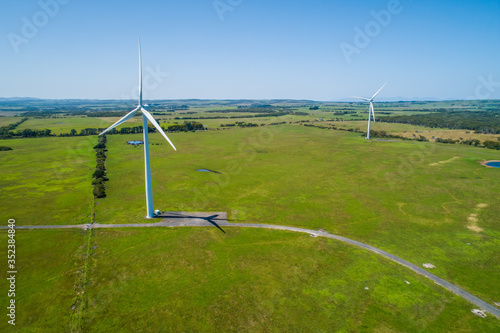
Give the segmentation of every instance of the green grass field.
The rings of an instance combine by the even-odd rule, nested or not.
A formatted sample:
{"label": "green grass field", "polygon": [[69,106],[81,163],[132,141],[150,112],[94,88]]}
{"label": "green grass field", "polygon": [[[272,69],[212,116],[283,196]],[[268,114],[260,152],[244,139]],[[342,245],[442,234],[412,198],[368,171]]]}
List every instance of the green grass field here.
{"label": "green grass field", "polygon": [[[498,250],[500,243],[499,207],[496,199],[500,191],[498,170],[484,168],[476,162],[483,159],[500,159],[500,152],[473,147],[430,143],[367,141],[357,133],[327,130],[293,125],[168,134],[179,151],[174,151],[158,133],[150,136],[155,208],[169,211],[227,211],[233,222],[277,224],[324,230],[379,247],[418,265],[429,262],[437,266],[432,272],[491,303],[500,301],[500,258]],[[146,327],[151,331],[279,331],[440,332],[497,332],[500,322],[491,316],[481,319],[470,314],[472,306],[406,269],[366,252],[337,242],[286,232],[229,228],[226,235],[215,229],[177,229],[95,230],[93,236],[94,252],[87,296],[89,307],[84,311],[83,328],[90,332],[118,331],[126,326],[130,332]],[[18,225],[37,224],[75,224],[88,222],[92,209],[90,177],[96,160],[91,147],[97,143],[96,137],[3,140],[0,144],[15,150],[0,153],[4,173],[0,179],[2,190],[0,197],[2,219],[16,218]],[[97,223],[142,223],[145,215],[143,149],[125,144],[128,140],[141,139],[141,135],[112,135],[108,137],[106,199],[98,199],[95,207]],[[49,234],[54,244],[60,236],[84,244],[81,231],[32,231],[26,244],[42,247]],[[78,268],[81,262],[57,257],[58,248],[53,247],[53,260],[63,260],[67,271]],[[45,279],[37,280],[37,270],[29,268],[33,280],[25,283],[34,286]],[[64,309],[60,322],[71,322],[71,309]],[[58,255],[81,254],[81,248],[76,247]],[[67,304],[67,294],[59,296],[55,304]],[[42,319],[33,319],[33,327],[46,327]],[[200,168],[215,170],[222,174],[198,172]],[[33,251],[29,261],[44,256]]]}
{"label": "green grass field", "polygon": [[493,331],[499,327],[497,318],[489,318],[481,322],[469,314],[469,307],[467,303],[406,270],[368,253],[331,241],[288,232],[236,229],[228,228],[226,235],[215,229],[184,229],[171,230],[129,230],[97,231],[95,235],[96,250],[93,259],[93,278],[89,292],[90,305],[83,331],[95,332],[126,331],[164,332],[291,332],[295,331],[328,332],[348,331],[369,332],[380,330],[397,332],[412,331],[441,332],[455,329]]}
{"label": "green grass field", "polygon": [[17,122],[21,120],[23,118],[15,117],[10,117],[2,116],[4,117],[0,117],[0,127],[12,124]]}
{"label": "green grass field", "polygon": [[89,128],[104,128],[111,125],[114,118],[106,119],[89,117],[91,118],[83,117],[69,117],[65,118],[30,118],[19,126],[18,126],[16,130],[30,129],[35,130],[51,129],[52,134],[70,133],[71,129],[75,129],[79,134],[82,129]]}
{"label": "green grass field", "polygon": [[17,225],[24,225],[77,224],[90,222],[90,216],[92,208],[92,194],[91,177],[95,163],[95,154],[92,149],[95,144],[96,139],[91,137],[74,137],[62,138],[51,137],[47,138],[0,140],[0,146],[8,146],[14,150],[0,152],[0,163],[2,167],[2,174],[0,178],[0,186],[2,190],[0,194],[0,216],[3,221],[13,218],[17,220]]}
{"label": "green grass field", "polygon": [[[16,268],[18,272],[16,276],[16,323],[15,327],[7,323],[6,308],[9,301],[7,293],[9,286],[5,277],[5,271],[6,265],[2,265],[2,272],[0,301],[2,305],[2,318],[0,325],[0,332],[68,332],[71,322],[71,308],[75,294],[74,285],[77,280],[77,272],[82,265],[82,252],[81,248],[84,243],[84,236],[83,231],[67,230],[18,230],[16,234]],[[0,254],[2,258],[7,258],[7,231],[3,229],[0,233],[1,241]]]}
{"label": "green grass field", "polygon": [[[289,232],[228,228],[225,235],[217,229],[191,228],[172,229],[138,229],[96,230],[93,235],[89,277],[85,295],[87,306],[83,312],[82,332],[185,332],[291,332],[295,331],[324,332],[354,331],[359,332],[496,332],[499,326],[498,320],[490,316],[482,320],[470,313],[470,304],[407,270],[375,255],[338,242]],[[17,233],[18,271],[16,285],[17,316],[15,329],[2,322],[0,328],[3,332],[68,332],[73,325],[75,292],[73,288],[84,261],[82,246],[84,239],[83,231],[74,230],[23,231]],[[0,299],[4,304],[8,297],[1,295]],[[1,285],[5,291],[8,285],[2,281]],[[5,258],[5,250],[2,246],[0,252]],[[6,233],[1,232],[4,243]]]}
{"label": "green grass field", "polygon": [[[61,134],[69,134],[72,129],[76,129],[78,135],[82,129],[89,128],[104,128],[108,127],[120,119],[120,117],[104,117],[100,118],[94,117],[67,117],[63,118],[30,118],[26,121],[17,127],[15,131],[27,129],[38,130],[50,129],[52,134],[58,135]],[[142,126],[142,117],[134,117],[125,124],[118,126],[116,130],[120,130],[123,127],[129,127]],[[20,118],[10,117],[0,118],[0,126],[2,126],[2,118],[5,125],[19,121]],[[164,122],[161,122],[161,125],[166,128],[174,123],[172,121],[168,121]],[[154,116],[158,119],[163,119],[165,116]],[[183,120],[178,122],[183,123]]]}
{"label": "green grass field", "polygon": [[[435,138],[450,139],[456,140],[463,139],[467,140],[474,139],[482,141],[497,141],[500,135],[496,134],[483,134],[468,130],[457,130],[438,128],[433,128],[421,126],[395,123],[372,122],[371,126],[371,130],[380,131],[385,131],[390,134],[412,139],[417,138],[421,135],[431,141],[435,141]],[[333,125],[340,128],[349,129],[357,129],[366,132],[367,130],[367,120],[360,121],[353,121],[316,123],[315,125],[326,127]]]}
{"label": "green grass field", "polygon": [[[175,152],[155,133],[151,143],[163,143],[151,146],[151,154],[155,208],[174,211],[228,211],[232,220],[259,223],[289,225],[315,229],[320,228],[377,246],[418,264],[431,261],[437,266],[436,273],[491,301],[500,298],[500,293],[493,285],[500,284],[500,263],[497,249],[500,242],[500,226],[496,218],[500,209],[493,198],[498,196],[498,170],[484,168],[475,162],[484,158],[499,159],[500,153],[484,149],[411,142],[368,142],[357,134],[295,126],[250,129],[237,129],[233,131],[177,134],[172,136],[179,152]],[[97,221],[102,223],[144,222],[143,154],[140,148],[128,147],[119,136],[110,136],[108,142],[108,196],[97,208]],[[474,231],[468,219],[471,214],[478,214],[481,232]],[[198,167],[219,171],[222,175],[197,172]],[[484,203],[486,208],[478,209]]]}

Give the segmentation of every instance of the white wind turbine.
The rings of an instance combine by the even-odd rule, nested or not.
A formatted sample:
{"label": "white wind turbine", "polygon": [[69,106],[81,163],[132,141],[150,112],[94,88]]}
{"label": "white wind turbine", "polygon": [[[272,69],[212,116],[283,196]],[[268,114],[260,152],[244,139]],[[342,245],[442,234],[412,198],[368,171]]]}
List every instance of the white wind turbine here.
{"label": "white wind turbine", "polygon": [[152,124],[163,136],[176,151],[176,148],[153,117],[144,107],[142,97],[142,73],[141,50],[140,39],[138,40],[139,50],[139,91],[138,106],[118,121],[98,135],[102,135],[125,122],[134,116],[136,112],[140,111],[142,114],[143,126],[144,148],[145,172],[146,201],[147,203],[147,213],[146,218],[154,218],[155,216],[153,206],[153,199],[151,177],[148,137],[148,119]]}
{"label": "white wind turbine", "polygon": [[385,86],[388,83],[385,83],[373,96],[371,99],[367,98],[352,96],[354,98],[360,99],[366,101],[368,101],[370,104],[369,109],[368,128],[367,135],[366,139],[370,139],[370,133],[371,119],[373,116],[373,120],[375,123],[374,109],[373,104],[373,100],[378,94]]}

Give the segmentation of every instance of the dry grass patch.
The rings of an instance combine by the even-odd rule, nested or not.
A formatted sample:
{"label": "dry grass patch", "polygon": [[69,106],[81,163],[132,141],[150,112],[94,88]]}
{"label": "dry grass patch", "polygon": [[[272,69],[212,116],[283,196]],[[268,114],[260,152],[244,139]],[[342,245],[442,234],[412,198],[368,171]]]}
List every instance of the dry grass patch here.
{"label": "dry grass patch", "polygon": [[431,166],[436,166],[441,164],[445,164],[453,161],[457,159],[459,159],[459,157],[454,157],[450,159],[445,161],[441,161],[436,163],[428,164]]}

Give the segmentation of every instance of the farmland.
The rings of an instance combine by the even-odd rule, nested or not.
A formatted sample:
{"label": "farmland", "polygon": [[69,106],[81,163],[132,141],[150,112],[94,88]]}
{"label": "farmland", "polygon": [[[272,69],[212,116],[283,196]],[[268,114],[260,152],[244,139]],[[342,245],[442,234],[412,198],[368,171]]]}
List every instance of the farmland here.
{"label": "farmland", "polygon": [[[373,245],[418,265],[429,262],[436,266],[431,272],[493,304],[500,301],[500,264],[498,250],[500,242],[498,170],[481,167],[476,161],[500,159],[500,151],[477,147],[401,140],[367,141],[356,129],[365,130],[365,120],[366,105],[330,105],[313,111],[306,105],[295,106],[293,112],[279,117],[255,117],[255,113],[207,112],[227,109],[233,106],[199,106],[155,116],[163,126],[193,118],[207,126],[207,131],[168,133],[178,149],[176,153],[157,132],[149,136],[155,208],[165,211],[227,211],[231,221],[286,225],[326,231]],[[19,325],[43,330],[57,322],[66,331],[78,325],[85,331],[139,330],[147,326],[152,331],[329,331],[408,331],[412,332],[473,331],[496,332],[500,326],[499,320],[491,316],[481,320],[470,313],[470,304],[408,270],[372,254],[335,241],[281,231],[230,228],[225,234],[216,229],[183,228],[175,229],[133,229],[94,230],[90,236],[79,230],[18,230],[20,267],[27,273],[18,283],[24,287],[20,293]],[[92,199],[91,180],[95,159],[96,136],[21,138],[0,140],[0,144],[14,149],[0,153],[2,167],[1,220],[15,218],[18,225],[58,225],[91,223],[145,223],[143,148],[127,145],[125,141],[142,139],[140,134],[108,134],[106,198]],[[117,118],[95,118],[59,115],[64,118],[30,118],[18,128],[50,128],[55,134],[91,127],[105,127]],[[448,130],[377,122],[374,129],[396,133],[424,131],[445,135]],[[380,107],[382,112],[413,114],[447,105],[433,102],[426,105],[413,105],[408,109],[389,103]],[[83,306],[72,309],[77,292],[73,289],[82,270],[88,272]],[[34,297],[38,284],[45,284],[52,296]],[[499,135],[464,133],[483,140],[495,140]],[[257,127],[219,126],[235,122],[256,123]],[[319,127],[346,126],[344,131],[302,126],[309,123]],[[334,114],[347,106],[356,113]],[[217,171],[221,174],[197,172],[200,167]],[[0,124],[15,123],[14,116]]]}

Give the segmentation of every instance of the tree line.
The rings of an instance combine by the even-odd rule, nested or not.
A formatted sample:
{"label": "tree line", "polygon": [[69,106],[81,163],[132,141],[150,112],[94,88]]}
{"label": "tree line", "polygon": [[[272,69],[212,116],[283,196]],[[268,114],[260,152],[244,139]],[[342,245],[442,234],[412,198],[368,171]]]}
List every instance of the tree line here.
{"label": "tree line", "polygon": [[476,139],[463,140],[444,139],[440,138],[436,138],[435,141],[441,143],[454,144],[458,143],[459,144],[469,145],[477,147],[482,147],[490,149],[500,150],[500,137],[497,142],[495,141],[487,140],[481,143],[481,141]]}
{"label": "tree line", "polygon": [[20,125],[27,120],[29,119],[27,118],[22,118],[21,120],[15,123],[0,127],[0,138],[4,138],[4,136],[9,135],[9,133],[13,130],[14,130]]}
{"label": "tree line", "polygon": [[[236,109],[230,109],[212,110],[208,110],[204,112],[208,113],[255,113],[260,114],[264,112],[262,108],[240,108]],[[278,110],[265,110],[265,113],[269,113],[277,111]]]}
{"label": "tree line", "polygon": [[104,182],[110,180],[107,178],[105,165],[106,157],[106,151],[107,153],[106,144],[107,140],[106,135],[98,136],[98,144],[94,148],[96,155],[96,167],[94,172],[92,176],[93,193],[95,198],[106,198],[105,187]]}
{"label": "tree line", "polygon": [[406,115],[399,115],[387,117],[378,117],[381,122],[399,123],[429,127],[434,128],[463,129],[472,130],[477,133],[488,134],[500,134],[500,111],[444,111],[442,112],[438,112],[426,114]]}
{"label": "tree line", "polygon": [[[487,140],[483,142],[477,139],[457,139],[457,140],[445,138],[435,138],[435,142],[439,143],[452,144],[457,144],[468,145],[490,149],[500,150],[500,139],[499,137],[498,142]],[[389,138],[394,138],[406,140],[412,140],[424,142],[428,142],[429,141],[425,136],[419,135],[418,138],[415,134],[413,139],[404,137],[399,135],[390,134],[385,131],[380,131],[370,130],[370,137]],[[367,135],[364,132],[363,135]]]}
{"label": "tree line", "polygon": [[[19,130],[15,132],[13,130],[20,124],[26,120],[24,120],[17,123],[2,127],[2,129],[6,127],[6,130],[0,130],[0,139],[21,138],[53,137],[56,136],[61,137],[84,136],[97,135],[107,128],[89,128],[81,129],[79,133],[76,129],[71,129],[69,133],[52,134],[52,130],[48,129],[39,130],[29,129]],[[178,132],[182,131],[186,132],[191,131],[204,130],[205,128],[203,124],[193,121],[185,121],[184,124],[177,124],[171,125],[166,128],[162,127],[163,130],[167,132]],[[118,130],[114,128],[107,133],[111,135],[116,134],[132,134],[143,133],[143,126],[136,126],[134,127],[123,127]],[[156,127],[148,127],[148,131],[151,133],[157,132]]]}
{"label": "tree line", "polygon": [[[238,126],[239,127],[258,127],[259,125],[254,123],[238,122],[234,122],[236,123],[224,124],[220,124],[220,127],[234,127]],[[261,124],[261,126],[264,126],[264,124]]]}
{"label": "tree line", "polygon": [[288,115],[292,115],[295,113],[291,112],[276,112],[274,113],[263,113],[250,115],[238,116],[211,116],[189,117],[176,117],[173,119],[178,120],[191,120],[222,119],[236,119],[249,118],[270,117],[278,117]]}
{"label": "tree line", "polygon": [[185,121],[184,124],[176,124],[168,126],[167,129],[168,132],[177,132],[184,131],[182,132],[194,131],[205,130],[205,128],[203,124],[198,122],[192,121],[193,122]]}

